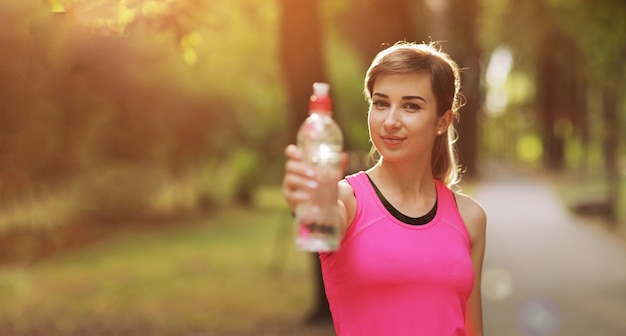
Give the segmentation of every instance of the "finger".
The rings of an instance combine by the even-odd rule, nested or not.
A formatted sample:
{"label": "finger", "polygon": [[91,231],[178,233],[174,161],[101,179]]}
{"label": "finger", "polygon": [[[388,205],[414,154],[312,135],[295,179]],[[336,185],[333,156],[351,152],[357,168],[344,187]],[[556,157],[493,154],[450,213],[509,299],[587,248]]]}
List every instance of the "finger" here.
{"label": "finger", "polygon": [[285,199],[290,206],[291,204],[293,209],[295,209],[299,203],[300,204],[307,202],[311,200],[311,194],[307,192],[301,191],[295,191],[293,192],[288,193],[290,194],[285,195]]}
{"label": "finger", "polygon": [[287,192],[303,190],[307,192],[311,192],[318,188],[318,182],[314,179],[309,177],[309,176],[290,173],[286,173],[283,179],[283,189]]}
{"label": "finger", "polygon": [[285,164],[285,176],[290,175],[294,175],[306,178],[315,179],[316,171],[314,167],[310,165],[300,161],[289,159]]}
{"label": "finger", "polygon": [[302,154],[301,150],[295,145],[291,144],[285,148],[285,155],[286,155],[288,159],[300,161],[302,158]]}
{"label": "finger", "polygon": [[296,208],[297,205],[311,200],[313,192],[318,187],[315,181],[308,178],[293,174],[288,174],[284,176],[282,189],[284,198],[292,210]]}

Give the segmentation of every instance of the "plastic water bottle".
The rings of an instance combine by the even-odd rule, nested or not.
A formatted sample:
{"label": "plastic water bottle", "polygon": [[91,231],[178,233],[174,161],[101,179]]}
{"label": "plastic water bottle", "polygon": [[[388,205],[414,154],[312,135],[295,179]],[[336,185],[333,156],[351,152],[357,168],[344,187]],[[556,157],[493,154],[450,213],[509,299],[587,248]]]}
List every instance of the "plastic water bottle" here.
{"label": "plastic water bottle", "polygon": [[311,200],[304,204],[299,205],[296,209],[296,245],[300,250],[321,252],[335,250],[339,247],[341,236],[337,213],[338,188],[337,183],[342,177],[341,159],[343,147],[343,136],[340,128],[332,117],[332,105],[329,93],[330,86],[326,83],[313,83],[313,94],[310,100],[309,116],[300,127],[297,137],[298,146],[302,150],[304,162],[314,166],[319,185]]}

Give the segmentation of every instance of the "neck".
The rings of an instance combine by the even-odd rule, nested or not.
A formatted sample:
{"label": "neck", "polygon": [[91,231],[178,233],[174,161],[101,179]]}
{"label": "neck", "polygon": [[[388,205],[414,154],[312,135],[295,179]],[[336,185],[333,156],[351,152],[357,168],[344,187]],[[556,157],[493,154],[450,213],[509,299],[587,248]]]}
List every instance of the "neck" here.
{"label": "neck", "polygon": [[405,161],[401,164],[396,164],[392,162],[388,162],[381,158],[377,164],[368,171],[369,175],[380,188],[394,191],[400,194],[404,199],[418,199],[436,194],[435,187],[430,165],[424,164],[407,165]]}

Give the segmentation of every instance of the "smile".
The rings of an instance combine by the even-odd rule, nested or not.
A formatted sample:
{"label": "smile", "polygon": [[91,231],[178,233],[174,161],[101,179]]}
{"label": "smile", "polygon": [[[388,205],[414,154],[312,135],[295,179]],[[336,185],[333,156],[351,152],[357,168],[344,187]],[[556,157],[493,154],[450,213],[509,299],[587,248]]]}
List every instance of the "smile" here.
{"label": "smile", "polygon": [[396,136],[381,136],[381,138],[386,145],[391,145],[391,146],[400,144],[405,138]]}

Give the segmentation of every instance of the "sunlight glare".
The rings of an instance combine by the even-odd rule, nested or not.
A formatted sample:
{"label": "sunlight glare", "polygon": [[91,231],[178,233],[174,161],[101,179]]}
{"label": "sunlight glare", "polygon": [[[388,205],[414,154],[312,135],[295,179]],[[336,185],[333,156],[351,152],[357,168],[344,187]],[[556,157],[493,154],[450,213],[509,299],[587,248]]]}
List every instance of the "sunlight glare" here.
{"label": "sunlight glare", "polygon": [[153,16],[157,15],[160,11],[161,9],[159,4],[155,1],[148,1],[144,3],[143,4],[142,9],[142,13],[147,16]]}
{"label": "sunlight glare", "polygon": [[175,0],[158,1],[150,0],[143,2],[141,10],[143,15],[148,16],[157,16],[167,11],[169,7],[170,3],[174,2]]}
{"label": "sunlight glare", "polygon": [[448,5],[448,0],[425,0],[424,2],[431,11],[435,13],[439,13],[443,12],[448,8],[449,4]]}
{"label": "sunlight glare", "polygon": [[123,27],[134,20],[135,20],[138,11],[127,6],[127,1],[121,1],[118,5],[118,16],[117,20],[119,24]]}
{"label": "sunlight glare", "polygon": [[180,43],[181,47],[183,51],[183,57],[185,61],[188,65],[194,65],[198,60],[198,56],[196,51],[196,47],[202,42],[202,37],[198,32],[193,32],[182,37]]}
{"label": "sunlight glare", "polygon": [[65,5],[64,7],[63,1],[59,0],[50,0],[51,12],[56,13],[62,13],[66,12]]}
{"label": "sunlight glare", "polygon": [[498,46],[492,53],[486,73],[487,88],[486,107],[488,113],[494,117],[499,115],[503,112],[508,102],[508,96],[506,88],[506,82],[510,72],[513,62],[513,56],[511,50],[506,46]]}
{"label": "sunlight glare", "polygon": [[198,59],[196,51],[192,49],[185,49],[183,52],[183,57],[186,64],[190,65],[194,65],[197,61]]}

